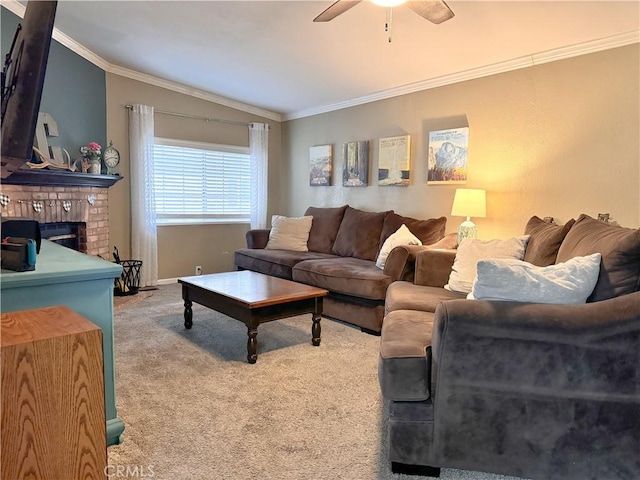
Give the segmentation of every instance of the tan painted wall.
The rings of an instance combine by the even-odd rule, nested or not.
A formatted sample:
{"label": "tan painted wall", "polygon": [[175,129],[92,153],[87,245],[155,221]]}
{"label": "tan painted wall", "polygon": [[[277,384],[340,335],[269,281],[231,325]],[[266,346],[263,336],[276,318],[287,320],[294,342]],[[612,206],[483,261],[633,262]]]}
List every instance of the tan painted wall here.
{"label": "tan painted wall", "polygon": [[[123,259],[130,256],[130,201],[128,173],[129,160],[126,104],[141,103],[165,110],[240,121],[265,121],[270,124],[269,214],[301,215],[308,206],[338,206],[346,203],[367,210],[393,209],[399,213],[420,218],[449,216],[448,230],[454,232],[462,219],[449,215],[456,185],[427,185],[425,181],[428,131],[469,125],[470,131],[468,188],[486,188],[488,193],[487,219],[475,219],[482,239],[520,234],[530,215],[553,216],[559,224],[582,213],[610,213],[613,220],[625,226],[640,227],[640,49],[638,44],[407,95],[280,124],[247,113],[115,75],[107,73],[107,135],[121,151],[121,173],[125,178],[109,190],[109,222],[111,246],[118,245]],[[158,227],[159,279],[193,274],[195,265],[202,265],[205,273],[233,270],[232,252],[243,245],[247,224]],[[156,114],[156,136],[241,145],[248,145],[248,134],[244,128]],[[378,162],[377,142],[380,137],[411,134],[412,179],[409,187],[378,187],[376,183]],[[370,187],[348,189],[338,185],[342,168],[341,147],[345,141],[371,140]],[[334,186],[328,187],[308,187],[308,146],[329,143],[334,145]]]}
{"label": "tan painted wall", "polygon": [[[286,215],[301,215],[308,206],[338,206],[346,203],[365,210],[393,209],[400,214],[422,218],[449,216],[456,185],[429,185],[425,182],[428,131],[465,126],[470,128],[467,188],[485,188],[487,192],[487,219],[475,219],[481,238],[498,238],[521,233],[531,215],[553,216],[559,224],[580,214],[610,213],[613,220],[625,226],[640,227],[640,109],[639,46],[628,46],[420,92],[283,123],[283,142],[284,176]],[[411,134],[411,184],[407,187],[377,187],[378,138],[403,134]],[[342,143],[356,140],[372,141],[370,186],[363,188],[341,187]],[[334,144],[334,186],[308,187],[308,147],[316,144]],[[463,218],[449,217],[447,232],[455,231]]]}
{"label": "tan painted wall", "polygon": [[[270,123],[269,142],[269,214],[282,211],[280,194],[281,190],[279,171],[281,162],[281,126],[279,122],[263,118],[247,113],[116,75],[106,73],[107,95],[107,139],[112,140],[121,153],[120,173],[125,177],[109,189],[109,226],[111,247],[118,245],[121,258],[130,258],[131,221],[130,202],[128,127],[128,112],[123,106],[135,103],[153,105],[156,109],[221,119],[248,122],[254,121]],[[245,234],[250,225],[216,225],[190,226],[158,226],[158,271],[160,279],[192,275],[196,265],[201,265],[204,273],[210,273],[233,270],[233,250],[245,246]],[[155,118],[155,136],[234,145],[248,146],[248,129],[244,127],[157,114]]]}

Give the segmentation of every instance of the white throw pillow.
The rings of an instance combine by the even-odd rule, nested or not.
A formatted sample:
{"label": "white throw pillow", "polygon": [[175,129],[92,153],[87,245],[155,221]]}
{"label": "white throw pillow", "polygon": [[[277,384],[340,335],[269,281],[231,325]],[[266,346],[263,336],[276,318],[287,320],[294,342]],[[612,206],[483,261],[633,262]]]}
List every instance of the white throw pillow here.
{"label": "white throw pillow", "polygon": [[496,300],[539,303],[562,304],[577,304],[584,303],[591,294],[597,282],[600,270],[601,254],[596,253],[591,255],[582,257],[574,257],[566,262],[545,267],[539,267],[523,261],[508,259],[497,260],[493,259],[479,261],[477,267],[477,276],[472,291],[467,298],[482,300]]}
{"label": "white throw pillow", "polygon": [[376,266],[381,269],[384,269],[388,255],[396,246],[405,245],[422,245],[422,242],[414,235],[410,231],[403,223],[399,229],[385,240],[379,254],[376,262]]}
{"label": "white throw pillow", "polygon": [[312,223],[313,216],[293,217],[287,217],[273,214],[271,223],[272,227],[270,231],[268,242],[264,249],[277,249],[307,252],[308,250],[307,243]]}
{"label": "white throw pillow", "polygon": [[467,294],[471,292],[476,274],[476,265],[479,260],[498,258],[511,258],[519,260],[523,260],[527,243],[530,237],[528,234],[503,240],[496,239],[484,241],[476,239],[464,239],[458,247],[456,255],[448,283],[445,288],[449,290]]}

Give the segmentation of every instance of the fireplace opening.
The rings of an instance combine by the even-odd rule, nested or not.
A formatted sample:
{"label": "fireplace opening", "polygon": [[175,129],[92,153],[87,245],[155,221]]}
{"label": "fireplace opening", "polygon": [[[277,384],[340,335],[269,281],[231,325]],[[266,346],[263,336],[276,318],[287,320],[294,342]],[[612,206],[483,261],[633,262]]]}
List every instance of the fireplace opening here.
{"label": "fireplace opening", "polygon": [[85,223],[81,222],[56,222],[52,223],[40,223],[41,237],[49,240],[69,248],[79,251],[84,252],[82,246],[87,244],[84,238],[85,234]]}

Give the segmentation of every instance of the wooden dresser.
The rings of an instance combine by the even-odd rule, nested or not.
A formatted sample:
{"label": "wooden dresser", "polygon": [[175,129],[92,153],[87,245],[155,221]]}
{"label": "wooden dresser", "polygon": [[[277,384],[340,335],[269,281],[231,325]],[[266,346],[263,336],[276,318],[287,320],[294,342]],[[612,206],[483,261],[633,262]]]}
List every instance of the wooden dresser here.
{"label": "wooden dresser", "polygon": [[102,341],[102,332],[98,327],[66,307],[54,307],[1,314],[1,374],[1,480],[42,479],[66,479],[83,480],[105,478],[107,461],[105,423]]}

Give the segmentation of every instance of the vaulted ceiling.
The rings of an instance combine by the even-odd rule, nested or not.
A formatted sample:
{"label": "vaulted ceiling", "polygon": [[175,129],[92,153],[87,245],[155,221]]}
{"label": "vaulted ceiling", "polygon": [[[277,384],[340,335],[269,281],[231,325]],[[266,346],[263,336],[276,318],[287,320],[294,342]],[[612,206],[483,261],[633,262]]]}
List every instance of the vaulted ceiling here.
{"label": "vaulted ceiling", "polygon": [[[456,17],[439,25],[431,24],[403,5],[393,9],[392,42],[384,29],[388,10],[365,0],[329,23],[313,23],[312,19],[330,5],[331,1],[74,1],[60,0],[56,20],[57,38],[106,70],[135,77],[149,78],[193,89],[201,94],[223,97],[235,104],[256,107],[274,119],[296,118],[346,106],[480,76],[640,41],[640,4],[639,0],[617,1],[447,1]],[[24,6],[17,2],[3,0],[2,4],[16,13]]]}

